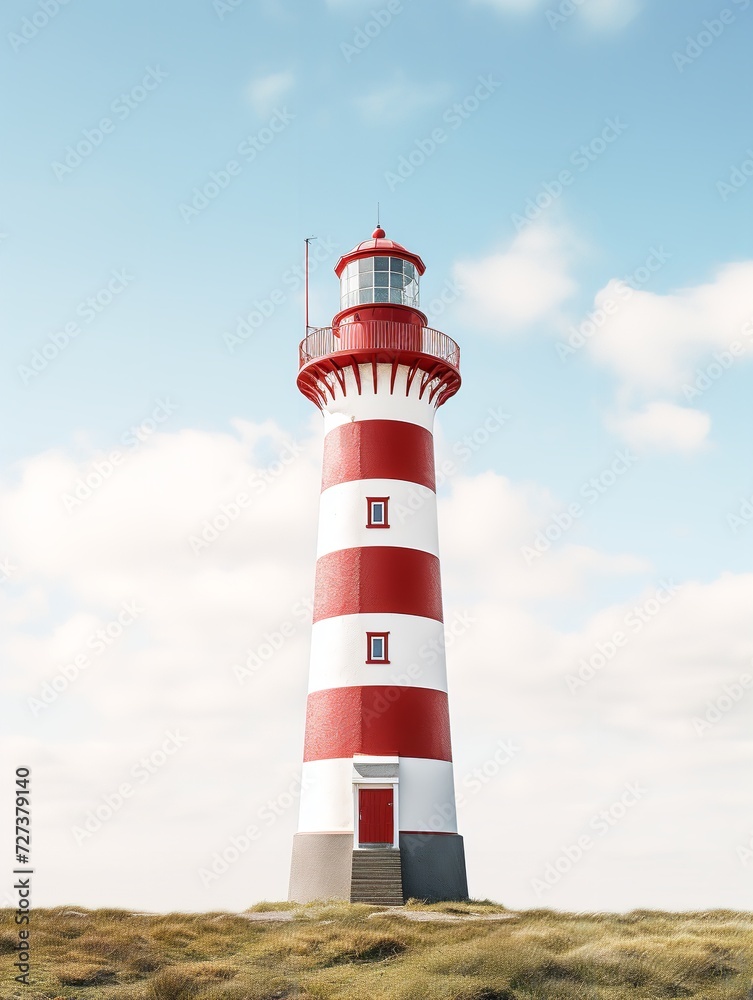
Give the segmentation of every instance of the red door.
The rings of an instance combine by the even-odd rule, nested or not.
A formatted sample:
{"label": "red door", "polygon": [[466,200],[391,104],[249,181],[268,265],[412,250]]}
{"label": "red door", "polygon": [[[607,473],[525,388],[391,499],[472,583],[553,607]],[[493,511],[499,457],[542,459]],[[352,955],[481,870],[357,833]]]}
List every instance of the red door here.
{"label": "red door", "polygon": [[393,815],[393,789],[361,789],[359,791],[359,844],[392,844],[394,832]]}

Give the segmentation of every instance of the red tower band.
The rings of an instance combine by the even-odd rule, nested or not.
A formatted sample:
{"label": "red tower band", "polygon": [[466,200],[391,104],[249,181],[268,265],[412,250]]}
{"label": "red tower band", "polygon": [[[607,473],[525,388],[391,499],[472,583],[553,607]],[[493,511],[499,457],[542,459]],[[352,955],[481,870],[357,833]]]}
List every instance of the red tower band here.
{"label": "red tower band", "polygon": [[300,348],[299,389],[319,407],[326,422],[299,832],[294,839],[289,898],[300,901],[331,897],[379,903],[399,903],[408,897],[438,900],[467,897],[463,842],[457,832],[446,675],[432,431],[435,410],[459,389],[459,349],[452,339],[430,327],[419,307],[419,281],[425,269],[420,257],[389,239],[380,228],[338,261],[335,270],[341,285],[341,308],[328,328],[309,328]]}

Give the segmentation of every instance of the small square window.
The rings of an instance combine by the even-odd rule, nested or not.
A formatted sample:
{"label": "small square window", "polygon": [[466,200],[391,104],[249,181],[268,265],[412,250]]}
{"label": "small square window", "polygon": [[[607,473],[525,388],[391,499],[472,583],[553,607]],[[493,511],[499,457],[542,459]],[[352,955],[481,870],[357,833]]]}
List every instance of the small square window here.
{"label": "small square window", "polygon": [[367,520],[366,527],[371,528],[389,528],[389,497],[367,497]]}
{"label": "small square window", "polygon": [[390,662],[388,656],[388,642],[389,632],[367,632],[367,664],[386,663]]}

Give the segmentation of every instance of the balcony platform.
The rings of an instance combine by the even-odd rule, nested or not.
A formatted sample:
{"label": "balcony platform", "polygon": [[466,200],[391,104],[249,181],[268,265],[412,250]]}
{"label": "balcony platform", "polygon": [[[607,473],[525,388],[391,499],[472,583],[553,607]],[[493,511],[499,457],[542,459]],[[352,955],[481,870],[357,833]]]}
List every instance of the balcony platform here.
{"label": "balcony platform", "polygon": [[402,366],[407,366],[406,395],[415,378],[419,377],[419,398],[428,392],[430,401],[436,400],[437,407],[457,392],[460,386],[460,348],[454,340],[440,331],[414,324],[377,320],[344,323],[334,327],[310,328],[299,347],[298,388],[320,408],[325,404],[328,391],[334,400],[337,384],[345,392],[345,370],[352,369],[360,395],[362,388],[361,365],[371,365],[375,393],[377,388],[377,365],[388,364],[392,365],[391,392],[394,388],[397,369]]}

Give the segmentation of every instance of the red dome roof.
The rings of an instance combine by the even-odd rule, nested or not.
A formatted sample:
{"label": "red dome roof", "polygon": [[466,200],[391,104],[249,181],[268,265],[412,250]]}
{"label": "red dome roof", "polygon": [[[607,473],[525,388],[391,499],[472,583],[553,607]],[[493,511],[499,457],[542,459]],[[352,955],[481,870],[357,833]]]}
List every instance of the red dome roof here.
{"label": "red dome roof", "polygon": [[354,260],[374,256],[394,256],[408,261],[414,264],[418,271],[419,275],[423,275],[426,267],[420,257],[400,244],[386,237],[384,230],[378,227],[374,232],[371,239],[362,242],[355,246],[352,250],[340,257],[334,269],[338,277],[347,264]]}

